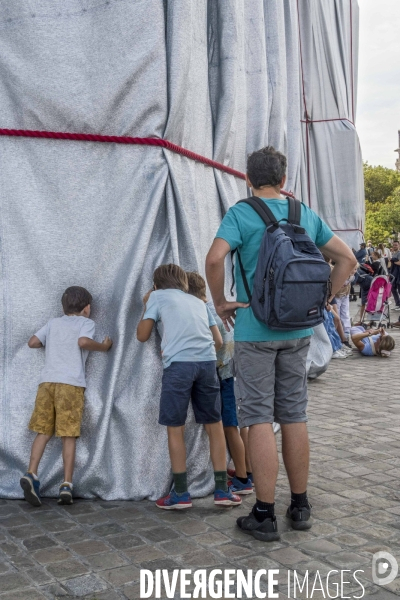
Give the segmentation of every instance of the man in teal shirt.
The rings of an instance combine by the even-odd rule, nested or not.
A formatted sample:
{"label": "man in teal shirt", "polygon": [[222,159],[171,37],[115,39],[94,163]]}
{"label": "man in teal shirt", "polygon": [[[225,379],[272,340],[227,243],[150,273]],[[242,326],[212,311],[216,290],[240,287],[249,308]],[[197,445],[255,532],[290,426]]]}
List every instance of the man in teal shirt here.
{"label": "man in teal shirt", "polygon": [[[306,411],[307,399],[306,359],[312,330],[276,331],[257,319],[249,305],[240,271],[236,264],[237,301],[228,303],[224,294],[225,272],[224,265],[226,255],[236,248],[240,253],[250,290],[252,289],[260,245],[265,231],[265,224],[250,206],[242,203],[231,207],[224,218],[206,259],[206,274],[216,311],[227,329],[234,326],[235,352],[234,360],[238,395],[238,418],[241,427],[249,427],[249,450],[257,499],[250,516],[238,518],[237,525],[245,532],[262,541],[273,541],[279,539],[274,511],[274,498],[278,467],[278,454],[272,426],[273,420],[281,424],[283,457],[291,489],[291,503],[287,511],[292,527],[299,530],[309,529],[311,508],[307,496],[307,487],[309,464],[309,448]],[[286,157],[271,147],[266,147],[248,156],[246,181],[253,194],[264,200],[278,221],[288,218],[288,200],[280,195],[286,180]],[[356,263],[351,251],[311,209],[302,204],[301,225],[323,253],[335,262],[331,276],[333,295],[339,290]]]}

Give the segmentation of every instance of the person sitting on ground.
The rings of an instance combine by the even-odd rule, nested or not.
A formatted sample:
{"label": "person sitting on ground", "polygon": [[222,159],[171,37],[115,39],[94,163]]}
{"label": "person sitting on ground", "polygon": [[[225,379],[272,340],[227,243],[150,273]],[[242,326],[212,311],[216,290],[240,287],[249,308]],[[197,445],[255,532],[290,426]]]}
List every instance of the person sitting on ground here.
{"label": "person sitting on ground", "polygon": [[374,356],[389,357],[395,346],[394,338],[387,334],[384,328],[366,330],[361,326],[356,326],[351,328],[351,337],[352,341],[361,354],[365,356]]}
{"label": "person sitting on ground", "polygon": [[241,498],[228,489],[226,463],[226,447],[221,418],[221,405],[220,388],[216,368],[216,351],[222,347],[222,340],[217,326],[206,304],[188,293],[188,281],[186,273],[180,266],[173,264],[160,265],[154,272],[153,277],[154,288],[143,297],[144,309],[143,316],[137,327],[137,338],[141,343],[149,340],[155,323],[161,322],[163,374],[160,404],[159,423],[167,427],[168,443],[173,475],[174,487],[168,495],[156,501],[156,506],[161,509],[185,509],[193,506],[188,488],[186,466],[185,425],[189,404],[191,400],[197,424],[203,424],[209,437],[211,459],[213,464],[215,484],[214,501],[216,505],[236,506],[241,504]]}
{"label": "person sitting on ground", "polygon": [[84,403],[84,392],[86,387],[85,372],[85,364],[89,351],[109,351],[113,341],[107,336],[102,343],[94,341],[95,323],[89,318],[91,310],[92,296],[86,289],[78,286],[72,286],[65,291],[61,300],[65,316],[52,319],[29,339],[28,344],[30,348],[45,348],[45,365],[41,376],[34,409],[28,428],[37,433],[33,443],[28,471],[20,480],[25,499],[34,506],[41,506],[40,483],[37,475],[39,464],[47,444],[54,434],[62,439],[62,455],[64,467],[64,481],[60,487],[58,503],[63,504],[72,504],[72,480],[75,458],[76,440],[79,436]]}
{"label": "person sitting on ground", "polygon": [[230,454],[235,465],[235,475],[231,481],[230,489],[234,494],[244,495],[253,493],[252,474],[246,471],[245,448],[242,438],[239,433],[236,409],[236,400],[234,392],[234,380],[232,370],[232,361],[234,350],[233,331],[227,332],[221,320],[216,313],[212,302],[207,302],[206,291],[206,283],[203,277],[195,272],[187,272],[189,288],[188,292],[206,303],[218,326],[223,342],[222,346],[217,353],[217,371],[220,385],[222,410],[222,421],[227,444]]}

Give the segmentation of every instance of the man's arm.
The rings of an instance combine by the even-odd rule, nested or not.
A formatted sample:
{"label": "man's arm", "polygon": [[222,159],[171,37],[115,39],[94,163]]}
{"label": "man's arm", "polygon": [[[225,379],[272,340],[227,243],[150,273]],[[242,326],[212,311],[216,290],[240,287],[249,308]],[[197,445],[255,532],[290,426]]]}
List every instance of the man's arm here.
{"label": "man's arm", "polygon": [[29,349],[30,348],[42,348],[43,346],[42,342],[39,339],[36,335],[32,335],[28,342]]}
{"label": "man's arm", "polygon": [[78,340],[78,344],[81,349],[89,351],[94,351],[107,352],[111,347],[113,343],[111,339],[107,335],[101,344],[90,338],[86,337],[80,337]]}
{"label": "man's arm", "polygon": [[225,297],[224,289],[225,277],[225,258],[231,249],[228,243],[223,238],[215,238],[206,258],[206,277],[212,297],[215,309],[218,315],[222,320],[226,330],[230,332],[230,327],[234,327],[234,321],[237,308],[247,308],[249,304],[237,302],[228,302]]}
{"label": "man's arm", "polygon": [[357,264],[357,262],[351,250],[338,236],[334,235],[324,246],[320,247],[321,252],[335,263],[331,273],[331,283],[332,281],[331,298],[339,291],[351,272]]}

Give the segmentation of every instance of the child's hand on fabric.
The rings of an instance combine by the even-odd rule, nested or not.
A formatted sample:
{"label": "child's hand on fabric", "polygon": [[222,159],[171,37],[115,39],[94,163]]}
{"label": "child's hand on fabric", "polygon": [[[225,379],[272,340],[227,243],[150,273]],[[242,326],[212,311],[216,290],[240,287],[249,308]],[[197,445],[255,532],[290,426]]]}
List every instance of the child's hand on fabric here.
{"label": "child's hand on fabric", "polygon": [[113,342],[109,336],[106,336],[103,341],[102,343],[106,350],[107,351],[109,351],[113,344]]}
{"label": "child's hand on fabric", "polygon": [[150,296],[150,294],[151,294],[153,290],[149,290],[143,297],[143,304],[146,305]]}

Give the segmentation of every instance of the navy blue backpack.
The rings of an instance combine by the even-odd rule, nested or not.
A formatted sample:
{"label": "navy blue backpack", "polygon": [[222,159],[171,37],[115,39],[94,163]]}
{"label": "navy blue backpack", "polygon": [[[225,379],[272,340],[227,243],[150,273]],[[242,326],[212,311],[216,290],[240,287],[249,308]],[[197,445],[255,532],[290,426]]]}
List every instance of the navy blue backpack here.
{"label": "navy blue backpack", "polygon": [[252,293],[250,290],[239,252],[236,252],[244,285],[251,307],[256,317],[270,328],[277,331],[300,330],[315,326],[323,322],[324,310],[330,290],[330,267],[315,244],[300,225],[301,213],[301,201],[289,197],[289,212],[287,222],[282,224],[277,221],[269,207],[259,198],[254,196],[237,202],[249,204],[264,222],[266,229],[260,246]]}

